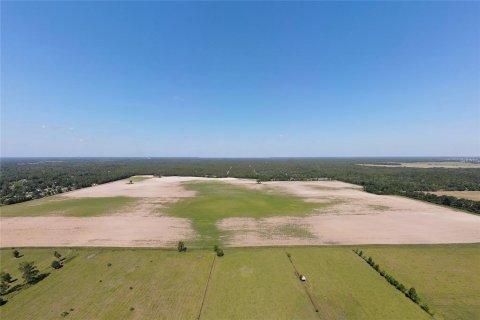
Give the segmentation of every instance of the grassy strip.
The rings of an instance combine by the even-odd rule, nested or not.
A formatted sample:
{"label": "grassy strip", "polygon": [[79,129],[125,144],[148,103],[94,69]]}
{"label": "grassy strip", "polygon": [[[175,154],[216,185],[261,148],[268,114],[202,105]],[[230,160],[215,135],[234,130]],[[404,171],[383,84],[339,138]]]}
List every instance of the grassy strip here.
{"label": "grassy strip", "polygon": [[415,288],[411,287],[409,290],[401,283],[392,276],[388,274],[385,270],[381,270],[379,265],[375,263],[372,257],[367,257],[363,255],[363,250],[353,249],[351,250],[354,252],[365,261],[378,273],[383,277],[393,286],[398,290],[402,292],[407,297],[422,308],[426,312],[433,317],[434,313],[427,304],[421,304],[421,300],[417,293]]}
{"label": "grassy strip", "polygon": [[209,274],[206,284],[202,299],[202,301],[199,312],[197,318],[199,320],[201,317],[202,311],[204,306],[205,300],[207,294],[208,288],[211,278],[215,263],[216,255],[214,255],[213,258],[212,263]]}
{"label": "grassy strip", "polygon": [[[304,285],[304,288],[307,295],[311,303],[314,308],[316,313],[320,312],[319,311],[319,309],[317,305],[309,291],[306,285]],[[291,257],[291,254],[287,252],[285,252],[287,256],[287,257],[294,269],[296,275],[298,280],[300,280],[302,276],[298,271]]]}

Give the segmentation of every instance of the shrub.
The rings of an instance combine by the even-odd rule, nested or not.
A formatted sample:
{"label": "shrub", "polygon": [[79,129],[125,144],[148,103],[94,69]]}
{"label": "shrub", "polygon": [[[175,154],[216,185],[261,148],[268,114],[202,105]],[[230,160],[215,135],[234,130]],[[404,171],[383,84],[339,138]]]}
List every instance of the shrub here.
{"label": "shrub", "polygon": [[67,315],[68,317],[69,312],[65,311],[60,314],[62,318],[63,316],[65,318]]}
{"label": "shrub", "polygon": [[111,267],[113,265],[110,263],[111,262],[107,263],[107,267]]}
{"label": "shrub", "polygon": [[0,283],[0,295],[3,295],[7,293],[10,285],[9,284],[8,282],[2,280]]}
{"label": "shrub", "polygon": [[6,281],[4,282],[10,283],[12,280],[12,278],[10,274],[5,272],[1,272],[0,275],[0,281]]}
{"label": "shrub", "polygon": [[367,263],[370,265],[373,265],[374,263],[372,257],[368,257]]}
{"label": "shrub", "polygon": [[224,255],[224,253],[222,249],[218,249],[216,252],[218,257],[223,257]]}
{"label": "shrub", "polygon": [[411,287],[406,294],[406,296],[410,298],[413,301],[418,304],[420,301],[420,300],[416,292],[416,289],[413,287]]}
{"label": "shrub", "polygon": [[382,277],[385,277],[386,274],[384,270],[381,270],[380,273]]}
{"label": "shrub", "polygon": [[51,263],[51,267],[55,269],[60,269],[62,266],[60,262],[56,260],[55,260]]}
{"label": "shrub", "polygon": [[23,278],[26,283],[30,283],[30,284],[34,283],[37,279],[37,276],[39,272],[37,268],[34,264],[33,262],[25,262],[27,261],[20,263],[19,270],[23,273],[22,276]]}
{"label": "shrub", "polygon": [[0,297],[0,306],[4,305],[4,303],[5,305],[7,301]]}
{"label": "shrub", "polygon": [[134,307],[129,307],[131,308],[128,310],[133,311],[136,309]]}
{"label": "shrub", "polygon": [[187,247],[186,247],[184,242],[183,241],[179,241],[177,247],[178,251],[181,252],[185,252],[187,251]]}
{"label": "shrub", "polygon": [[217,252],[219,248],[218,245],[214,245],[213,251],[214,250],[216,252]]}
{"label": "shrub", "polygon": [[364,251],[360,250],[359,255],[361,258],[363,256],[363,252]]}
{"label": "shrub", "polygon": [[18,250],[14,250],[12,253],[15,258],[19,258],[20,256],[20,252]]}

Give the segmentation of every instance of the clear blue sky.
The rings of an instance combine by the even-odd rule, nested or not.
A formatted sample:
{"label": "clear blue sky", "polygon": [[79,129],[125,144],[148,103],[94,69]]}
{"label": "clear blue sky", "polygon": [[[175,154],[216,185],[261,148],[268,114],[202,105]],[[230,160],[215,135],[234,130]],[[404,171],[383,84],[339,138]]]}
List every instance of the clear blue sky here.
{"label": "clear blue sky", "polygon": [[419,2],[389,3],[385,2],[301,3],[233,3],[81,2],[2,2],[1,21],[2,156],[192,156],[209,157],[315,156],[480,156],[480,2]]}

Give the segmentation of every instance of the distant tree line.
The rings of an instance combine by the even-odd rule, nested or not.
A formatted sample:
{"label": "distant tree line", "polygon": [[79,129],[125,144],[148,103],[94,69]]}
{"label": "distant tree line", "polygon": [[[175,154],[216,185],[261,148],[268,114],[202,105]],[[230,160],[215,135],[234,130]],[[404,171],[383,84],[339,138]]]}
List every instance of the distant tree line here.
{"label": "distant tree line", "polygon": [[480,168],[435,168],[373,167],[357,165],[363,163],[375,164],[426,161],[439,161],[443,159],[431,158],[295,158],[214,159],[180,158],[93,158],[36,159],[32,158],[23,159],[1,158],[0,197],[1,204],[10,204],[30,200],[129,177],[133,175],[150,174],[160,176],[173,176],[230,177],[256,179],[257,181],[322,180],[334,179],[363,186],[365,192],[390,195],[400,195],[450,206],[478,213],[478,201],[451,199],[424,194],[424,192],[443,190],[455,191],[480,190]]}

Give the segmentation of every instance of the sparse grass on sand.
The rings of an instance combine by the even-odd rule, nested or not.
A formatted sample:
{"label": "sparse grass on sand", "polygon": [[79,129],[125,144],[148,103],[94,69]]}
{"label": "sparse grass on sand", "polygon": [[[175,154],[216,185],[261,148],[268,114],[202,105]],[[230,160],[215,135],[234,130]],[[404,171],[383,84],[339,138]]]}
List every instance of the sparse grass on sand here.
{"label": "sparse grass on sand", "polygon": [[[1,271],[9,272],[16,279],[12,286],[23,283],[17,264],[23,261],[34,261],[42,273],[50,273],[48,277],[34,285],[2,297],[9,302],[0,307],[1,319],[61,319],[61,312],[69,312],[67,319],[196,319],[199,314],[214,255],[212,250],[188,250],[184,253],[166,249],[50,248],[35,249],[17,248],[23,256],[17,259],[12,257],[12,249],[0,249]],[[200,319],[382,319],[432,319],[429,315],[392,286],[353,252],[351,246],[333,247],[241,248],[225,249],[225,257],[216,257]],[[365,246],[361,247],[401,282],[415,288],[441,319],[443,313],[447,319],[479,319],[478,301],[480,282],[477,272],[480,244],[473,245]],[[55,249],[67,258],[63,268],[54,271],[50,266]],[[286,255],[288,251],[299,273],[307,277],[306,283],[301,283]],[[305,291],[305,285],[319,309],[318,315]]]}
{"label": "sparse grass on sand", "polygon": [[478,271],[480,264],[480,244],[464,244],[460,245],[413,245],[358,247],[363,249],[364,254],[373,258],[382,268],[386,270],[407,287],[414,286],[419,294],[435,313],[435,319],[480,319],[480,275]]}
{"label": "sparse grass on sand", "polygon": [[198,240],[199,245],[210,245],[221,243],[229,236],[217,228],[216,223],[222,219],[234,217],[263,218],[277,216],[300,216],[310,214],[317,208],[323,207],[328,204],[306,202],[301,198],[289,195],[277,193],[253,190],[247,188],[224,183],[214,182],[194,182],[185,184],[186,189],[198,192],[195,197],[184,199],[172,204],[166,211],[169,215],[191,219],[193,228],[197,231],[200,236]]}
{"label": "sparse grass on sand", "polygon": [[78,217],[82,217],[97,216],[117,212],[124,207],[134,203],[137,199],[126,197],[114,197],[92,198],[67,198],[60,196],[54,196],[41,199],[0,207],[0,216],[5,217],[11,217],[42,216],[54,215]]}

